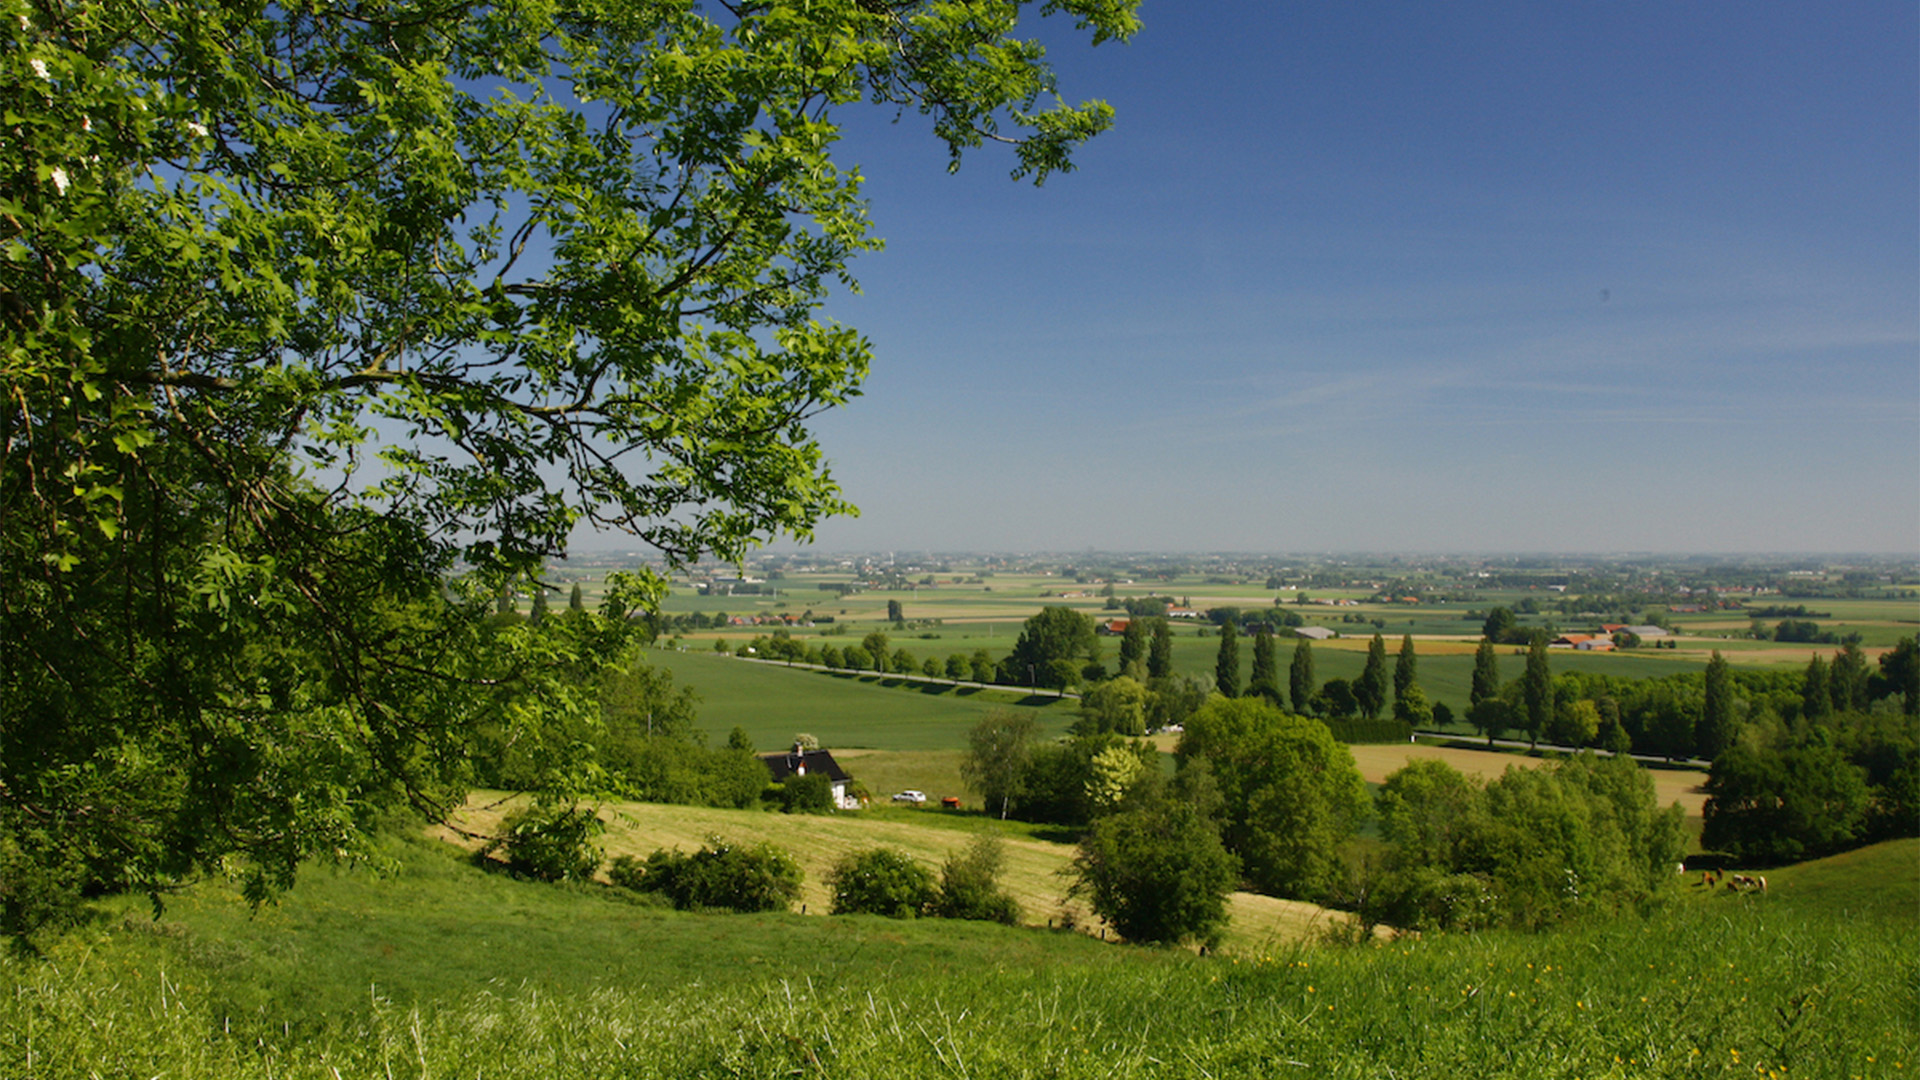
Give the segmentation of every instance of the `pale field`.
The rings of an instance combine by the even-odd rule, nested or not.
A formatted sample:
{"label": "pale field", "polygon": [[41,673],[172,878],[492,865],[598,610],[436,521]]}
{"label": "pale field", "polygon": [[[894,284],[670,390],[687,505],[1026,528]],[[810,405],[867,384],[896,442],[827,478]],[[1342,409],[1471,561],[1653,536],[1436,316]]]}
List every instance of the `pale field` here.
{"label": "pale field", "polygon": [[[1396,744],[1349,746],[1363,779],[1371,783],[1382,783],[1394,772],[1416,759],[1443,761],[1465,774],[1485,779],[1495,779],[1510,767],[1535,768],[1547,763],[1547,759],[1517,754],[1418,744]],[[1703,819],[1705,773],[1691,769],[1648,769],[1660,807],[1678,803],[1686,814],[1689,834],[1697,837]]]}
{"label": "pale field", "polygon": [[[792,854],[804,871],[801,900],[806,915],[826,915],[832,902],[824,880],[835,863],[848,853],[881,844],[904,851],[936,873],[946,858],[963,850],[972,839],[969,833],[855,812],[821,816],[634,803],[602,804],[601,816],[610,823],[601,841],[609,859],[625,854],[641,858],[660,848],[674,848],[692,853],[715,835],[737,845],[768,841]],[[1072,862],[1073,846],[1019,837],[1003,837],[1005,860],[1000,880],[1002,887],[1020,903],[1024,925],[1046,926],[1070,906],[1082,928],[1099,935],[1102,926],[1089,915],[1083,900],[1066,901],[1067,878],[1061,873]],[[1308,904],[1236,891],[1230,901],[1231,920],[1225,948],[1244,955],[1262,955],[1281,945],[1315,937],[1332,921],[1347,922],[1350,916]],[[454,822],[468,832],[491,833],[511,806],[483,793],[473,796]],[[478,845],[443,829],[442,837],[471,848]]]}

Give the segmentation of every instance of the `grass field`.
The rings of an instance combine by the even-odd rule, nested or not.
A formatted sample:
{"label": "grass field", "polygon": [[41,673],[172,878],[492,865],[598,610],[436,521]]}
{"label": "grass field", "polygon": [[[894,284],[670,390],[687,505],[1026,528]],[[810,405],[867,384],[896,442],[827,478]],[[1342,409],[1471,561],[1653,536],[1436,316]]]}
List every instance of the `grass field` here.
{"label": "grass field", "polygon": [[441,849],[399,842],[397,874],[312,870],[284,904],[251,918],[230,888],[204,885],[177,896],[159,924],[131,902],[106,905],[110,919],[50,943],[45,958],[0,957],[0,1075],[28,1080],[104,1077],[242,1078],[429,1077],[539,1078],[854,1076],[1080,1077],[1593,1078],[1908,1077],[1920,1064],[1920,842],[1902,841],[1770,874],[1767,896],[1679,888],[1652,906],[1542,932],[1447,935],[1348,948],[1293,946],[1227,957],[1104,945],[1080,935],[933,921],[681,914],[622,902],[603,891],[524,884],[474,870]]}
{"label": "grass field", "polygon": [[[1022,923],[1045,927],[1071,908],[1073,920],[1100,932],[1083,901],[1067,901],[1065,871],[1074,853],[1071,833],[969,814],[951,814],[934,807],[869,810],[863,813],[817,816],[625,803],[603,805],[601,814],[610,824],[603,842],[609,858],[626,855],[642,858],[661,847],[691,852],[716,835],[736,844],[769,842],[794,854],[805,874],[801,900],[806,914],[825,915],[832,900],[825,882],[832,867],[849,852],[882,845],[902,850],[935,872],[950,857],[965,848],[974,832],[1000,834],[1007,856],[1000,883],[1020,903]],[[1232,905],[1232,923],[1227,947],[1251,954],[1313,937],[1331,921],[1347,922],[1347,916],[1314,905],[1236,892]],[[506,809],[484,794],[470,801],[463,823],[490,832]]]}

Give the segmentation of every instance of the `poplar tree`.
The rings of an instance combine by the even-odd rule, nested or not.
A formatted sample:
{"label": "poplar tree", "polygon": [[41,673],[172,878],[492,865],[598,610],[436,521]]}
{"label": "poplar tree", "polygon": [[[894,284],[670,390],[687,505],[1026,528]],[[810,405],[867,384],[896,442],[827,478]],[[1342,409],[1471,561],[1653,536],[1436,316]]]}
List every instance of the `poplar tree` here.
{"label": "poplar tree", "polygon": [[1249,687],[1250,693],[1261,695],[1276,705],[1283,705],[1284,701],[1278,680],[1273,637],[1270,625],[1263,623],[1256,630]]}
{"label": "poplar tree", "polygon": [[1369,719],[1376,719],[1388,701],[1389,677],[1386,664],[1386,653],[1382,636],[1377,632],[1371,640],[1365,666],[1361,675],[1353,687],[1354,694],[1363,715]]}
{"label": "poplar tree", "polygon": [[1295,712],[1304,715],[1310,712],[1317,687],[1314,661],[1311,648],[1311,639],[1301,638],[1297,641],[1290,667],[1289,689],[1291,701]]}
{"label": "poplar tree", "polygon": [[1709,760],[1716,758],[1734,741],[1735,725],[1732,695],[1733,691],[1729,665],[1718,650],[1714,650],[1705,671],[1705,693],[1702,717],[1695,731],[1697,756]]}
{"label": "poplar tree", "polygon": [[1409,690],[1416,685],[1416,658],[1414,644],[1410,634],[1404,635],[1397,657],[1393,680],[1394,695],[1396,703],[1407,696]]}
{"label": "poplar tree", "polygon": [[1151,680],[1171,678],[1173,672],[1172,639],[1170,624],[1165,617],[1153,619],[1151,640],[1148,656],[1148,675]]}
{"label": "poplar tree", "polygon": [[1501,688],[1493,640],[1483,637],[1476,649],[1470,688],[1470,706],[1478,706],[1484,701],[1498,696]]}
{"label": "poplar tree", "polygon": [[1522,687],[1527,727],[1531,745],[1537,747],[1538,739],[1552,721],[1554,702],[1548,658],[1548,639],[1544,633],[1536,632],[1530,644]]}
{"label": "poplar tree", "polygon": [[1828,664],[1816,654],[1810,661],[1803,678],[1802,699],[1802,719],[1807,720],[1817,720],[1830,715],[1832,704]]}
{"label": "poplar tree", "polygon": [[[1140,679],[1147,674],[1145,667],[1148,639],[1144,620],[1137,616],[1129,619],[1120,644],[1118,661],[1120,673]],[[1140,669],[1137,673],[1136,666]]]}
{"label": "poplar tree", "polygon": [[1237,633],[1231,619],[1221,627],[1215,674],[1216,687],[1222,695],[1231,698],[1238,697],[1240,682],[1240,666]]}

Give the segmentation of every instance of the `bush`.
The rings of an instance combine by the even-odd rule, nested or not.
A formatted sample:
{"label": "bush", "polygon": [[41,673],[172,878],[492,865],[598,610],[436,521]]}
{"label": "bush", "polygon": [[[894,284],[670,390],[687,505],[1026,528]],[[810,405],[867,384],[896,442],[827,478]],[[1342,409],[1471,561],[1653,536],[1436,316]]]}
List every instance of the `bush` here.
{"label": "bush", "polygon": [[1074,882],[1069,895],[1086,895],[1093,909],[1129,941],[1146,943],[1217,942],[1227,926],[1227,898],[1237,883],[1238,863],[1222,844],[1213,824],[1183,802],[1162,802],[1110,815],[1098,821],[1082,841],[1073,865]]}
{"label": "bush", "polygon": [[502,833],[487,844],[479,854],[486,859],[499,850],[509,870],[517,875],[541,881],[590,880],[598,868],[604,853],[595,840],[606,828],[594,811],[575,805],[564,808],[535,805],[514,812],[504,820]]}
{"label": "bush", "polygon": [[887,848],[871,848],[851,853],[842,859],[828,875],[827,882],[832,894],[832,914],[872,914],[895,918],[911,918],[929,910],[935,902],[936,896],[932,874],[903,851]]}
{"label": "bush", "polygon": [[678,909],[721,909],[740,912],[787,911],[799,896],[803,873],[795,860],[782,849],[765,842],[751,846],[733,846],[718,837],[709,837],[707,845],[690,855],[674,850],[657,850],[643,862],[630,856],[617,857],[609,868],[609,877],[616,886],[639,892],[663,895]]}
{"label": "bush", "polygon": [[1019,919],[1019,905],[1014,898],[999,888],[997,878],[1004,859],[1004,845],[997,837],[982,834],[976,837],[963,853],[950,857],[943,867],[938,895],[933,904],[932,913],[943,918],[991,921],[1013,926]]}
{"label": "bush", "polygon": [[834,810],[831,781],[825,774],[795,775],[781,783],[767,785],[764,796],[784,813],[827,814]]}

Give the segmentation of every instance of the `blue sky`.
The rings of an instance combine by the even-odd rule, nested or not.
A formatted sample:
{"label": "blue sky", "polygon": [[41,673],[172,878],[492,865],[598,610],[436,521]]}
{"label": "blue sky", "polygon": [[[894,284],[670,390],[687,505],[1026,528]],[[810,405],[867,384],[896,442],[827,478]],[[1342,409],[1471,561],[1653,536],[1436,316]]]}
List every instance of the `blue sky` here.
{"label": "blue sky", "polygon": [[1038,188],[1008,180],[1009,157],[982,150],[950,177],[943,150],[916,116],[851,115],[841,158],[861,164],[883,252],[855,262],[864,295],[835,299],[828,313],[863,330],[877,351],[865,396],[817,423],[837,476],[863,516],[823,524],[816,543],[827,549],[1050,550],[1920,552],[1920,10],[1914,3],[1147,3],[1135,41],[1089,49],[1047,26],[1064,97],[1111,101],[1117,125],[1079,154],[1079,170]]}

